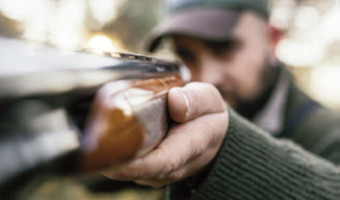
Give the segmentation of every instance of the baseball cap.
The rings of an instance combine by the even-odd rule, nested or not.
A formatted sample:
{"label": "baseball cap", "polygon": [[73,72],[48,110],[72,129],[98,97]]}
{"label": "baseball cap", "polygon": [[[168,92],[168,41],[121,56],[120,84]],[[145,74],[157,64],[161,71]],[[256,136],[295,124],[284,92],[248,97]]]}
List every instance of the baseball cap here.
{"label": "baseball cap", "polygon": [[165,37],[177,34],[191,36],[214,41],[226,40],[230,36],[232,28],[234,27],[238,20],[241,12],[244,10],[251,10],[257,13],[267,19],[269,17],[269,13],[267,0],[166,0],[166,6],[168,15],[163,22],[162,22],[150,33],[147,45],[147,50],[150,52],[154,52]]}

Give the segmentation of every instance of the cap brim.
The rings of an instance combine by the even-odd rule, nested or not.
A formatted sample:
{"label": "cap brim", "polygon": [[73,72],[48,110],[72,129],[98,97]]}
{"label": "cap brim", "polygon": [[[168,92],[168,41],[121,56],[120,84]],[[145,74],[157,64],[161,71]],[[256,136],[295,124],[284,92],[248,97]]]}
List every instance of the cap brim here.
{"label": "cap brim", "polygon": [[183,35],[196,37],[209,40],[226,40],[230,35],[233,28],[236,23],[239,16],[239,11],[224,9],[226,8],[208,7],[200,7],[196,8],[186,9],[182,11],[179,11],[173,14],[151,32],[147,49],[150,52],[154,52],[159,45],[163,39],[165,37],[178,34]]}

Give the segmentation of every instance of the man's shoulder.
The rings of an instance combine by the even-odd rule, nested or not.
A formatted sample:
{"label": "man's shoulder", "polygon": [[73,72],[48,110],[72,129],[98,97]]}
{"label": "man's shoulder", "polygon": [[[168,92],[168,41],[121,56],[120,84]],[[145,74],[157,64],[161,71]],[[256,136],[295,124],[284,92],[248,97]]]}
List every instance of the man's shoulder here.
{"label": "man's shoulder", "polygon": [[286,72],[288,74],[289,78],[288,77],[289,84],[287,94],[286,106],[285,111],[285,118],[288,119],[297,114],[297,112],[301,111],[302,110],[310,109],[310,112],[315,110],[316,109],[325,108],[324,106],[319,103],[314,99],[303,91],[296,83],[296,81],[294,77],[291,72],[287,69]]}
{"label": "man's shoulder", "polygon": [[329,108],[320,103],[308,95],[298,87],[292,75],[290,75],[289,83],[289,87],[287,97],[285,112],[285,129],[291,129],[287,132],[292,132],[293,135],[296,130],[307,131],[313,131],[311,132],[319,131],[323,131],[327,129],[333,129],[340,119],[340,114],[338,111]]}
{"label": "man's shoulder", "polygon": [[298,112],[302,110],[310,109],[310,113],[309,115],[315,114],[322,115],[330,115],[330,117],[335,117],[340,118],[340,112],[339,112],[334,109],[332,109],[319,102],[313,98],[305,92],[297,85],[295,80],[292,78],[292,74],[289,80],[289,86],[286,104],[286,118],[291,118],[294,114],[294,113]]}

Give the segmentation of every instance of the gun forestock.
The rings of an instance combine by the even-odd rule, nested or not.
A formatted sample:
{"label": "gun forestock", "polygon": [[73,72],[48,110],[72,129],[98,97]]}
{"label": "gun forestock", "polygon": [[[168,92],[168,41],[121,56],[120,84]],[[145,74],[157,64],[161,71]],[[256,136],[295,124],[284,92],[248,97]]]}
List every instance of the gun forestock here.
{"label": "gun forestock", "polygon": [[167,94],[170,89],[184,84],[180,76],[176,75],[167,76],[148,80],[115,82],[107,84],[98,92],[91,110],[90,117],[85,132],[82,149],[84,150],[82,165],[82,170],[97,170],[123,163],[136,157],[144,155],[159,144],[166,135],[169,122],[167,110]]}

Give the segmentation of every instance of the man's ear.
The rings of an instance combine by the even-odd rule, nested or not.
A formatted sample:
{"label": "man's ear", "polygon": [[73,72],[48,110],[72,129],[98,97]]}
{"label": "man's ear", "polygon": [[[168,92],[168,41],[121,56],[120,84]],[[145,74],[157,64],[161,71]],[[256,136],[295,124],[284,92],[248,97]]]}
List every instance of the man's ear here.
{"label": "man's ear", "polygon": [[275,51],[278,43],[281,39],[283,35],[283,31],[276,27],[269,25],[268,27],[270,44],[271,46],[270,48],[271,52],[275,54]]}
{"label": "man's ear", "polygon": [[276,48],[283,35],[283,31],[276,27],[269,25],[268,26],[268,36],[269,50],[272,58],[271,59],[273,63],[277,62],[276,53]]}

